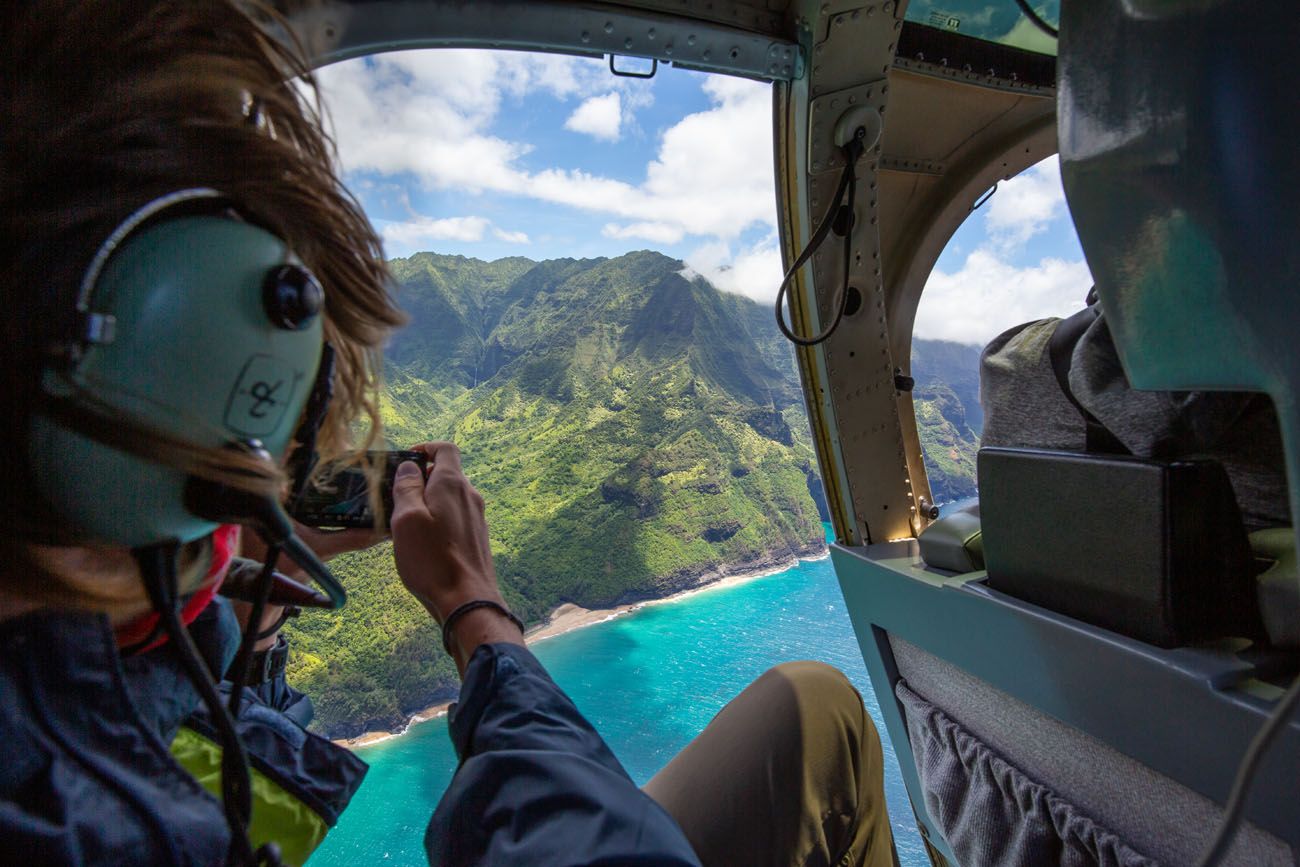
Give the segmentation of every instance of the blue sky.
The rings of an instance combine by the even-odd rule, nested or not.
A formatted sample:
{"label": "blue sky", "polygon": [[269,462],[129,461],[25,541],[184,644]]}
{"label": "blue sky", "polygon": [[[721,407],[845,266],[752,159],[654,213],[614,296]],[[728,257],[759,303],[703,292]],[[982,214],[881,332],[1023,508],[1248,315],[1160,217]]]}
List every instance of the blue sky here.
{"label": "blue sky", "polygon": [[[426,250],[490,259],[616,256],[635,249],[655,249],[681,260],[725,290],[770,302],[780,279],[772,158],[770,86],[761,83],[662,67],[652,80],[613,77],[604,60],[509,52],[431,50],[394,53],[342,63],[320,70],[320,85],[348,182],[383,237],[390,257]],[[1067,314],[1079,306],[1090,281],[1066,213],[1054,158],[1008,182],[957,232],[928,283],[916,327],[916,335],[982,343],[1009,325],[1039,316]]]}

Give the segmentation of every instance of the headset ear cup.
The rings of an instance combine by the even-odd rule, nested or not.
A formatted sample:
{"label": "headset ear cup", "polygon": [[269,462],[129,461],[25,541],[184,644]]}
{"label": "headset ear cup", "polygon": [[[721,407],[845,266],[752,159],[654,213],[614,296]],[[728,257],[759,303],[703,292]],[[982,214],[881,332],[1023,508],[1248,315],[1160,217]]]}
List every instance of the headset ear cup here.
{"label": "headset ear cup", "polygon": [[72,428],[37,409],[29,442],[38,491],[66,521],[90,538],[136,547],[171,539],[187,541],[210,532],[216,525],[189,512],[184,503],[186,473],[99,442],[83,431],[121,419],[200,449],[217,449],[233,441],[259,439],[278,461],[289,443],[313,382],[322,349],[321,316],[298,305],[295,328],[269,317],[264,294],[273,274],[291,268],[319,291],[314,279],[295,261],[281,240],[262,228],[227,217],[188,215],[153,221],[127,237],[106,264],[93,292],[93,313],[112,318],[116,325],[110,341],[88,344],[73,365],[46,370],[46,394],[73,403],[95,421]]}

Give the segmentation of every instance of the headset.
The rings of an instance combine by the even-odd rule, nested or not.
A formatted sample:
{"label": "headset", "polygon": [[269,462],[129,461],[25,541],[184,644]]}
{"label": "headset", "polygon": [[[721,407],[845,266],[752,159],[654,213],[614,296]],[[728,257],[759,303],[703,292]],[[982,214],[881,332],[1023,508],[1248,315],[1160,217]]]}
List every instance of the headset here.
{"label": "headset", "polygon": [[[232,863],[279,863],[273,844],[254,853],[246,831],[251,810],[247,758],[233,723],[256,628],[248,629],[232,670],[235,684],[228,711],[180,619],[175,557],[181,544],[203,538],[225,522],[248,524],[266,540],[268,555],[250,623],[255,623],[269,591],[275,560],[283,550],[324,587],[336,609],[347,599],[341,585],[297,536],[279,501],[194,476],[104,436],[91,436],[84,421],[93,415],[101,426],[119,418],[180,445],[203,448],[234,447],[269,463],[280,461],[294,440],[315,442],[315,430],[295,433],[311,397],[322,392],[318,371],[329,377],[329,352],[322,369],[324,293],[319,283],[279,237],[243,215],[236,202],[211,188],[178,189],[144,204],[120,223],[97,249],[78,287],[73,330],[51,347],[41,374],[42,401],[33,408],[27,456],[37,493],[75,540],[107,542],[132,548],[154,608],[189,678],[207,705],[221,736],[223,801],[232,836]],[[307,415],[319,426],[324,408],[315,405]]]}
{"label": "headset", "polygon": [[[308,397],[321,356],[324,295],[318,282],[274,234],[238,216],[238,207],[213,189],[186,189],[157,198],[128,216],[98,248],[79,286],[73,334],[53,348],[42,376],[42,391],[62,406],[126,419],[186,444],[211,448],[241,444],[279,460],[289,443]],[[36,407],[27,454],[40,496],[82,537],[138,547],[168,540],[188,542],[211,533],[218,526],[214,517],[196,514],[186,503],[186,473],[100,442]]]}

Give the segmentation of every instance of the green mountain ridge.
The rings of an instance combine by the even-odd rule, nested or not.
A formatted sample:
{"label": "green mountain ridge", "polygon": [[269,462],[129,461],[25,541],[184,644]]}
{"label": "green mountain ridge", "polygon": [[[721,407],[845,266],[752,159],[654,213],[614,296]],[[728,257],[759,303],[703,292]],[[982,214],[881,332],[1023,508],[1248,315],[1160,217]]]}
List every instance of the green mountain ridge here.
{"label": "green mountain ridge", "polygon": [[[483,494],[498,577],[510,605],[532,624],[565,602],[595,609],[670,594],[724,574],[773,567],[823,550],[821,489],[792,351],[775,330],[770,308],[716,289],[676,260],[648,250],[611,259],[489,262],[426,252],[389,263],[411,321],[387,348],[386,435],[397,445],[448,438],[460,446],[466,473]],[[350,592],[349,606],[337,616],[306,616],[291,626],[291,680],[317,703],[317,730],[335,737],[400,726],[411,713],[455,692],[456,675],[430,618],[402,589],[386,545],[334,562]],[[934,406],[940,437],[960,453],[970,429],[952,407],[919,394],[918,405]]]}
{"label": "green mountain ridge", "polygon": [[935,502],[944,503],[976,495],[975,467],[983,416],[979,398],[979,367],[980,347],[948,341],[916,340],[913,345],[911,373],[915,381],[913,399],[928,476]]}

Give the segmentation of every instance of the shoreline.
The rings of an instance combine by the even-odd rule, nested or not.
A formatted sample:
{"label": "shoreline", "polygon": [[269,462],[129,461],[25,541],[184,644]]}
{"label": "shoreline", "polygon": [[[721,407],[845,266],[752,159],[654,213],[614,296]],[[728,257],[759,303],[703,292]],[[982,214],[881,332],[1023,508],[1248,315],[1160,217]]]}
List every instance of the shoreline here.
{"label": "shoreline", "polygon": [[[647,606],[676,603],[701,593],[735,586],[784,572],[803,562],[813,562],[829,557],[829,549],[824,547],[822,553],[813,557],[793,557],[776,566],[766,565],[749,571],[705,573],[697,584],[661,597],[650,598],[603,609],[587,609],[572,603],[563,603],[551,611],[546,621],[531,628],[525,633],[525,643],[529,646],[542,641],[599,623],[617,619]],[[416,724],[446,715],[454,700],[443,700],[413,714],[399,731],[368,731],[352,738],[333,739],[332,743],[351,749],[363,748],[403,736]]]}

